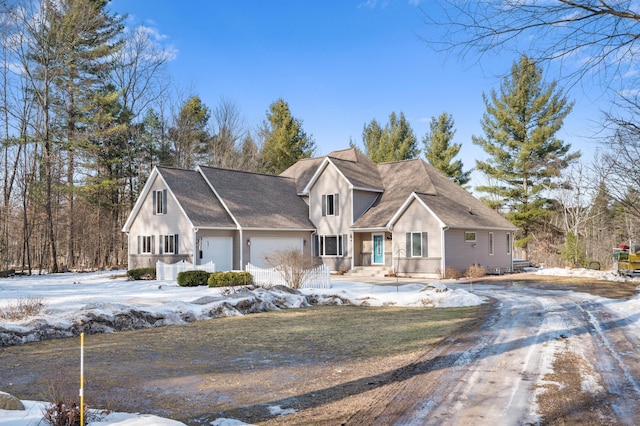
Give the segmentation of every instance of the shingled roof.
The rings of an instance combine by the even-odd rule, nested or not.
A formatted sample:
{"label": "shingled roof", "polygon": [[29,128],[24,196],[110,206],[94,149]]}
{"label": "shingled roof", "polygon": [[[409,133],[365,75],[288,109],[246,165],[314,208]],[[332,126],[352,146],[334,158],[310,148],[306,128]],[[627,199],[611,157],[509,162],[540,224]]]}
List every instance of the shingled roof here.
{"label": "shingled roof", "polygon": [[297,195],[295,179],[285,177],[208,167],[199,167],[206,179],[211,184],[222,201],[242,228],[263,229],[298,229],[311,230],[316,229],[309,219],[308,207],[304,201]]}
{"label": "shingled roof", "polygon": [[456,227],[499,228],[514,229],[513,225],[498,213],[491,209],[467,191],[447,178],[425,161],[418,159],[376,164],[357,149],[352,148],[333,152],[326,156],[299,161],[280,175],[295,179],[298,195],[308,185],[316,174],[319,166],[329,161],[336,167],[354,188],[381,192],[376,202],[352,225],[352,229],[381,229],[387,227],[412,194],[416,195],[438,218],[445,226]]}
{"label": "shingled roof", "polygon": [[513,225],[498,213],[491,209],[464,189],[440,173],[431,165],[420,159],[378,164],[378,167],[383,180],[384,192],[374,205],[351,227],[354,229],[385,228],[394,216],[413,193],[430,209],[445,226],[453,227],[478,228],[497,228],[514,229]]}
{"label": "shingled roof", "polygon": [[158,171],[181,206],[189,219],[195,227],[225,228],[236,228],[234,221],[217,198],[201,174],[196,171],[170,168],[166,167],[158,167]]}

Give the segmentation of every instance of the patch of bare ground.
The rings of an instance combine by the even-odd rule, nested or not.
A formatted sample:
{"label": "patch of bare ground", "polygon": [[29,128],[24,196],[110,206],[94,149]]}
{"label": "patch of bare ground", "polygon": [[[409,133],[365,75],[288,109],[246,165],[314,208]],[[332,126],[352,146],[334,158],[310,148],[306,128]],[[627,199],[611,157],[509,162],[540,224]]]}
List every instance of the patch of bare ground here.
{"label": "patch of bare ground", "polygon": [[[432,367],[442,349],[452,337],[464,342],[465,334],[482,326],[494,307],[486,304],[476,307],[446,309],[330,306],[286,310],[196,322],[192,324],[88,336],[85,340],[85,400],[94,407],[119,411],[148,413],[200,425],[221,417],[234,418],[257,424],[363,424],[357,416],[374,400],[383,403],[384,390],[396,383],[405,383]],[[17,346],[0,348],[0,381],[2,389],[22,399],[46,400],[53,375],[58,388],[78,389],[79,339],[59,339]],[[278,410],[294,410],[296,413],[282,415]]]}
{"label": "patch of bare ground", "polygon": [[600,384],[586,383],[593,379],[589,371],[589,363],[579,355],[570,351],[568,343],[565,343],[565,348],[557,354],[553,363],[553,372],[545,375],[543,379],[543,384],[538,395],[537,402],[542,420],[541,424],[553,426],[568,425],[614,425],[618,423],[611,407],[611,397]]}
{"label": "patch of bare ground", "polygon": [[520,273],[497,276],[488,276],[475,280],[474,283],[483,283],[500,284],[518,286],[525,286],[553,290],[569,290],[577,292],[582,292],[613,299],[626,299],[638,294],[637,288],[639,282],[618,282],[599,280],[581,277],[555,276],[540,275],[529,273]]}

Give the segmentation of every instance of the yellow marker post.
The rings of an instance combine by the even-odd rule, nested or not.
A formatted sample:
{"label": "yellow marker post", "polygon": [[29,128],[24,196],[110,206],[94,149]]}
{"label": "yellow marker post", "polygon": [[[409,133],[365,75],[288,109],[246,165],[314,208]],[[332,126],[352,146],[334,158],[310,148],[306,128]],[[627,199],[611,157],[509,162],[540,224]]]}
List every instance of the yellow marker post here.
{"label": "yellow marker post", "polygon": [[81,336],[81,349],[80,372],[80,390],[79,394],[80,398],[80,426],[84,426],[84,333],[81,333],[80,338]]}

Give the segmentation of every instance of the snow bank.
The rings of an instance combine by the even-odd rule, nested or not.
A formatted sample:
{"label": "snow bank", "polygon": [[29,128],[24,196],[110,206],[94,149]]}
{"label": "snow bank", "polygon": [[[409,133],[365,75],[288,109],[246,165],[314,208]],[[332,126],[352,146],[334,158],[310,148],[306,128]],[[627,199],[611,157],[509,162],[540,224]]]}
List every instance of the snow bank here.
{"label": "snow bank", "polygon": [[533,272],[538,275],[575,277],[580,277],[616,282],[635,282],[640,283],[640,277],[631,277],[620,275],[615,271],[611,270],[601,271],[582,268],[541,268],[543,269],[530,268],[529,272]]}
{"label": "snow bank", "polygon": [[127,281],[124,271],[110,272],[57,274],[0,279],[0,311],[26,300],[39,300],[45,305],[39,315],[17,320],[4,320],[0,326],[0,346],[20,344],[55,338],[76,336],[82,333],[93,334],[188,323],[199,320],[323,304],[369,306],[407,306],[440,307],[471,306],[483,303],[482,298],[462,290],[451,290],[441,283],[403,285],[398,287],[345,282],[335,283],[328,289],[304,289],[299,291],[277,286],[270,289],[257,288],[252,290],[199,287],[180,287],[173,281]]}

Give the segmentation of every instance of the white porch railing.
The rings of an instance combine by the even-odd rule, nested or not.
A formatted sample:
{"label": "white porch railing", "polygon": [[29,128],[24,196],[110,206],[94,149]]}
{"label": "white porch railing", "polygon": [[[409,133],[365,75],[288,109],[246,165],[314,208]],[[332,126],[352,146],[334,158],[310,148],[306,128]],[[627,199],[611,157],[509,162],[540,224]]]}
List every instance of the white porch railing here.
{"label": "white porch railing", "polygon": [[170,264],[164,263],[160,261],[157,261],[156,266],[156,280],[176,280],[178,273],[190,270],[203,270],[209,272],[215,272],[215,265],[212,261],[201,265],[194,265],[183,260],[176,263]]}
{"label": "white porch railing", "polygon": [[[253,278],[253,282],[258,285],[265,285],[267,286],[280,285],[289,286],[282,273],[275,268],[261,268],[248,263],[244,269],[251,274]],[[306,271],[303,281],[302,288],[330,288],[330,270],[324,264],[317,267]]]}

